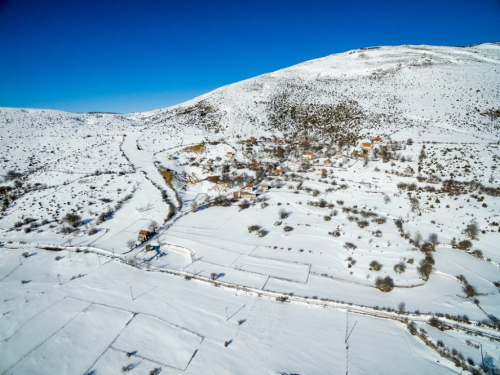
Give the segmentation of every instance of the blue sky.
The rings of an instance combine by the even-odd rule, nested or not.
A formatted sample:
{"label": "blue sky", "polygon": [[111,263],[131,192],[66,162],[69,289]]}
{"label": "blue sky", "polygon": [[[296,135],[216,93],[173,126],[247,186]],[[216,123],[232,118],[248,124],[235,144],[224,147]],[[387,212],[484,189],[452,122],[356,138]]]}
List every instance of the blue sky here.
{"label": "blue sky", "polygon": [[352,0],[348,1],[242,0],[173,1],[41,0],[0,0],[0,106],[58,109],[79,112],[87,111],[132,112],[165,107],[182,102],[221,86],[333,53],[367,46],[411,44],[462,45],[500,41],[500,0],[458,0],[380,1]]}

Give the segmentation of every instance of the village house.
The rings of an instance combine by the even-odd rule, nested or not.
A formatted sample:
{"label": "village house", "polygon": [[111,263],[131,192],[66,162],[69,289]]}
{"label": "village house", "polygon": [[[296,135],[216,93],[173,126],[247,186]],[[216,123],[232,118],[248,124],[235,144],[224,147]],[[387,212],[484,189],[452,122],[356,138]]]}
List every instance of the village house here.
{"label": "village house", "polygon": [[276,169],[276,173],[279,175],[282,175],[283,171],[281,167],[277,167]]}
{"label": "village house", "polygon": [[143,252],[148,252],[154,250],[153,246],[149,244],[145,246],[143,250]]}
{"label": "village house", "polygon": [[331,159],[328,159],[324,161],[324,165],[331,165],[332,163]]}
{"label": "village house", "polygon": [[308,151],[304,153],[304,158],[309,159],[307,160],[311,160],[313,156],[313,153],[310,151]]}
{"label": "village house", "polygon": [[351,158],[357,158],[359,154],[357,150],[353,150],[350,155],[351,155]]}
{"label": "village house", "polygon": [[413,174],[414,172],[413,168],[409,166],[407,166],[404,171],[405,174]]}
{"label": "village house", "polygon": [[382,140],[383,139],[379,136],[376,136],[373,140],[374,143],[380,143]]}
{"label": "village house", "polygon": [[364,150],[368,151],[372,150],[372,144],[367,142],[364,142],[361,144],[361,148]]}
{"label": "village house", "polygon": [[151,237],[153,234],[152,232],[145,230],[140,230],[138,237],[138,241],[141,242],[143,242]]}
{"label": "village house", "polygon": [[245,190],[240,192],[240,197],[243,198],[249,198],[251,199],[256,198],[256,194],[250,191],[245,191]]}
{"label": "village house", "polygon": [[239,199],[241,197],[241,193],[240,191],[236,191],[234,192],[233,193],[233,199]]}
{"label": "village house", "polygon": [[253,189],[253,184],[246,184],[245,187],[246,190],[252,191]]}
{"label": "village house", "polygon": [[321,169],[319,169],[318,172],[321,176],[322,175],[327,173],[327,169],[323,168]]}
{"label": "village house", "polygon": [[344,156],[342,152],[338,151],[335,155],[335,158],[338,159],[343,158]]}

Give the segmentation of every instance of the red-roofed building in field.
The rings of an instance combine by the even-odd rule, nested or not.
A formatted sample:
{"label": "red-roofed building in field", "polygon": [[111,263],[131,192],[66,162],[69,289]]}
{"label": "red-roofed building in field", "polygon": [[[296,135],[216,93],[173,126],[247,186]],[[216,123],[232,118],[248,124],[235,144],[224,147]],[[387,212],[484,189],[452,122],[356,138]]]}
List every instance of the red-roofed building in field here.
{"label": "red-roofed building in field", "polygon": [[362,148],[368,151],[372,149],[372,144],[367,142],[363,142],[362,144]]}
{"label": "red-roofed building in field", "polygon": [[304,153],[304,158],[311,160],[313,156],[313,153],[310,151],[308,151]]}
{"label": "red-roofed building in field", "polygon": [[141,242],[142,242],[148,239],[152,236],[152,233],[146,230],[140,230],[138,237],[138,241]]}

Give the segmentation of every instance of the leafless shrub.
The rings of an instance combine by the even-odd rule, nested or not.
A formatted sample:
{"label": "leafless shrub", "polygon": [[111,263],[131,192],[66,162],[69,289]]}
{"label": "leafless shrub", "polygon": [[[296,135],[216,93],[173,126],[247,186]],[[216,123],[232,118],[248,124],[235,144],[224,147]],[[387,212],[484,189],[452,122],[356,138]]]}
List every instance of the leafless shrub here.
{"label": "leafless shrub", "polygon": [[398,311],[399,313],[403,313],[405,310],[406,306],[404,302],[400,302],[398,305]]}
{"label": "leafless shrub", "polygon": [[417,269],[418,274],[425,280],[427,280],[432,272],[433,270],[433,265],[424,259],[420,261],[419,266]]}
{"label": "leafless shrub", "polygon": [[366,220],[360,220],[362,221],[358,221],[358,224],[357,222],[359,228],[364,228],[368,226],[369,226],[369,222]]}
{"label": "leafless shrub", "polygon": [[393,279],[389,276],[387,276],[383,278],[382,277],[378,277],[375,281],[375,287],[382,291],[383,292],[389,292],[394,288],[394,284]]}
{"label": "leafless shrub", "polygon": [[264,229],[260,229],[258,232],[258,236],[260,237],[264,237],[265,236],[269,233],[268,231]]}
{"label": "leafless shrub", "polygon": [[159,226],[159,225],[156,221],[152,220],[154,221],[151,221],[148,227],[149,230],[154,233],[158,230]]}
{"label": "leafless shrub", "polygon": [[250,207],[250,202],[246,199],[245,199],[238,205],[240,209],[241,210],[246,209]]}
{"label": "leafless shrub", "polygon": [[399,274],[405,273],[406,267],[405,263],[401,262],[394,266],[394,271]]}
{"label": "leafless shrub", "polygon": [[350,250],[354,250],[358,247],[354,244],[349,242],[346,242],[344,246],[345,249]]}
{"label": "leafless shrub", "polygon": [[472,242],[468,240],[462,240],[458,242],[457,247],[458,249],[463,250],[467,250],[471,248],[472,246]]}
{"label": "leafless shrub", "polygon": [[475,296],[478,294],[477,291],[476,287],[469,284],[465,284],[462,288],[463,292],[467,295],[466,296],[470,298]]}
{"label": "leafless shrub", "polygon": [[473,254],[476,258],[483,259],[483,253],[482,251],[477,249],[477,250],[472,251],[472,256]]}
{"label": "leafless shrub", "polygon": [[378,224],[382,224],[386,223],[386,218],[384,217],[380,217],[372,219],[372,222],[374,222]]}
{"label": "leafless shrub", "polygon": [[80,216],[76,214],[67,213],[65,217],[63,218],[63,222],[64,222],[75,228],[79,226],[81,222],[81,216]]}
{"label": "leafless shrub", "polygon": [[434,245],[432,243],[428,242],[425,242],[421,245],[420,250],[425,253],[426,253],[434,251]]}
{"label": "leafless shrub", "polygon": [[382,269],[383,265],[378,262],[379,261],[374,260],[370,262],[369,267],[370,270],[379,271]]}
{"label": "leafless shrub", "polygon": [[479,232],[479,227],[476,221],[474,220],[469,224],[467,225],[466,230],[465,228],[463,232],[468,238],[473,239],[477,239],[477,236]]}
{"label": "leafless shrub", "polygon": [[248,232],[251,233],[255,231],[258,231],[261,227],[258,225],[252,225],[248,227]]}
{"label": "leafless shrub", "polygon": [[286,219],[288,216],[288,212],[284,209],[283,208],[278,211],[279,218],[284,219]]}

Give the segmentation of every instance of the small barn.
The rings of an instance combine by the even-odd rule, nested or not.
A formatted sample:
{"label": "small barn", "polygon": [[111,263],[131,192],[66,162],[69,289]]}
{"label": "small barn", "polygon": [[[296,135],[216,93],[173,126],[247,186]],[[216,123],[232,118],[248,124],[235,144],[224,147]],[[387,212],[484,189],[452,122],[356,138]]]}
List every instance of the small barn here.
{"label": "small barn", "polygon": [[140,230],[138,237],[138,241],[142,242],[148,239],[152,236],[152,233],[150,231],[144,230]]}
{"label": "small barn", "polygon": [[404,171],[405,174],[414,174],[414,171],[412,167],[408,166],[407,166]]}
{"label": "small barn", "polygon": [[327,169],[323,168],[321,169],[319,169],[318,172],[321,176],[322,175],[327,173]]}
{"label": "small barn", "polygon": [[256,194],[250,191],[246,191],[244,190],[240,192],[241,199],[242,198],[249,198],[251,199],[256,198]]}
{"label": "small barn", "polygon": [[368,142],[364,142],[361,144],[361,148],[365,150],[370,151],[372,148],[372,144]]}

